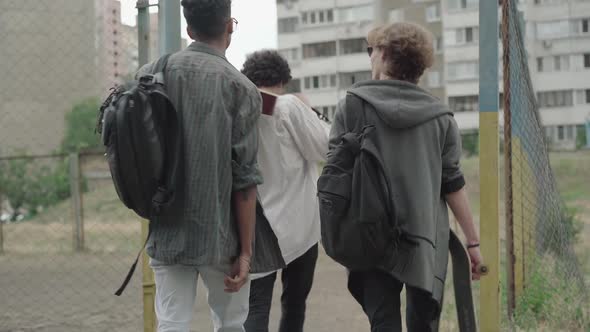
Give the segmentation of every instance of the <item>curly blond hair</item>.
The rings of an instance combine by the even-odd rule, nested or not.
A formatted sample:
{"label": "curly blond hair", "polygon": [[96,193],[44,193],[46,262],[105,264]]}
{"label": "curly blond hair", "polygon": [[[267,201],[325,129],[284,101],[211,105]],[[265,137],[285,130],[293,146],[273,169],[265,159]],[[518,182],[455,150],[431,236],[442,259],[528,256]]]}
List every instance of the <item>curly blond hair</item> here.
{"label": "curly blond hair", "polygon": [[432,66],[434,62],[434,56],[433,37],[431,33],[424,28],[414,23],[400,22],[378,27],[370,31],[368,35],[368,42],[370,46],[379,48],[383,50],[385,59],[388,65],[387,74],[393,78],[410,82],[417,84],[424,71]]}

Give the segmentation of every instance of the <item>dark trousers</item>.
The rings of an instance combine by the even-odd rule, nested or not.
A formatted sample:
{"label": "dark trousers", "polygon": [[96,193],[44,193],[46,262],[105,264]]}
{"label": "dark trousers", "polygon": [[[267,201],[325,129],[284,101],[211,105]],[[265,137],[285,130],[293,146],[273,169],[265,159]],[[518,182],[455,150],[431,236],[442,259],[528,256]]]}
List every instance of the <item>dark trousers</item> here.
{"label": "dark trousers", "polygon": [[[303,331],[305,317],[306,301],[312,287],[315,268],[318,255],[318,245],[316,244],[304,254],[289,264],[282,270],[281,275],[283,290],[281,298],[281,307],[282,311],[279,329],[279,332],[299,332]],[[248,317],[244,325],[246,332],[268,332],[269,319],[274,285],[277,273],[276,272],[265,277],[251,281],[250,299],[249,300],[250,308]]]}
{"label": "dark trousers", "polygon": [[[402,332],[400,293],[404,285],[392,276],[382,271],[373,270],[360,272],[350,272],[348,283],[349,291],[361,306],[368,317],[372,332]],[[440,311],[437,305],[426,292],[406,285],[406,294],[407,298],[406,309],[406,316],[407,332],[419,332],[438,331],[438,323]]]}

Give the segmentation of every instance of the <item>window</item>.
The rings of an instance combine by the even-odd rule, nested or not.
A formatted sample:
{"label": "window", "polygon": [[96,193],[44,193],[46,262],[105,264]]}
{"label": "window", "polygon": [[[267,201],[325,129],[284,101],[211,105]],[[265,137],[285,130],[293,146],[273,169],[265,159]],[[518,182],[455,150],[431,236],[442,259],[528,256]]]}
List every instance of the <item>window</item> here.
{"label": "window", "polygon": [[569,21],[565,20],[560,21],[540,22],[536,24],[536,29],[537,39],[550,39],[563,37],[567,37],[570,33],[571,29]]}
{"label": "window", "polygon": [[590,68],[590,53],[586,53],[588,54],[584,54],[584,67],[586,68]]}
{"label": "window", "polygon": [[326,42],[309,44],[303,44],[303,59],[318,57],[328,57],[336,55],[336,44],[335,40],[330,42]]}
{"label": "window", "polygon": [[569,125],[565,127],[566,131],[566,139],[569,140],[573,140],[574,138],[574,126],[570,125]]}
{"label": "window", "polygon": [[298,27],[298,17],[291,17],[287,18],[282,18],[278,20],[278,33],[293,33],[297,31]]}
{"label": "window", "polygon": [[473,43],[478,41],[479,35],[479,31],[478,27],[467,27],[465,28],[461,28],[450,30],[446,30],[444,38],[447,45],[462,45],[468,43]]}
{"label": "window", "polygon": [[558,71],[569,71],[570,69],[570,59],[569,55],[561,55],[555,57],[555,70]]}
{"label": "window", "polygon": [[339,9],[339,22],[352,22],[369,21],[373,21],[374,17],[373,5],[366,5],[362,6],[352,7],[347,8],[343,8]]}
{"label": "window", "polygon": [[279,50],[279,53],[289,62],[295,61],[299,61],[299,49],[297,48],[291,48],[287,49]]}
{"label": "window", "polygon": [[587,104],[590,104],[590,89],[586,89],[588,90],[585,90],[585,100]]}
{"label": "window", "polygon": [[293,79],[285,86],[286,93],[297,93],[301,92],[301,80],[299,79]]}
{"label": "window", "polygon": [[311,89],[317,89],[336,88],[336,74],[331,75],[322,75],[307,77],[304,78],[304,89],[308,90]]}
{"label": "window", "polygon": [[477,79],[479,75],[479,66],[478,62],[474,61],[468,62],[460,62],[450,63],[446,65],[447,71],[446,79],[450,81],[457,80],[464,80]]}
{"label": "window", "polygon": [[469,96],[463,96],[449,97],[449,106],[451,111],[458,112],[473,112],[478,111],[478,107],[479,99],[477,95],[471,95]]}
{"label": "window", "polygon": [[465,28],[465,42],[468,43],[476,42],[478,39],[478,28],[468,27],[469,28]]}
{"label": "window", "polygon": [[549,142],[553,141],[554,135],[554,127],[552,126],[549,126],[545,127],[545,136],[548,142],[549,140]]}
{"label": "window", "polygon": [[441,86],[442,82],[441,77],[441,73],[438,71],[432,71],[428,73],[428,86],[432,88],[437,88]]}
{"label": "window", "polygon": [[356,72],[339,73],[340,81],[339,88],[342,89],[346,89],[355,84],[359,82],[369,80],[372,78],[371,73],[371,71],[360,71]]}
{"label": "window", "polygon": [[589,23],[590,19],[583,19],[581,23],[582,25],[582,33],[588,33],[589,31]]}
{"label": "window", "polygon": [[559,141],[563,141],[565,139],[565,135],[564,133],[565,129],[564,126],[560,126],[556,127],[558,128],[558,139]]}
{"label": "window", "polygon": [[440,3],[438,3],[433,5],[426,7],[426,21],[429,22],[435,22],[440,21],[441,18],[440,13],[441,12],[440,7]]}
{"label": "window", "polygon": [[542,57],[538,57],[537,60],[537,70],[538,72],[542,72],[544,71],[543,68],[543,59]]}
{"label": "window", "polygon": [[354,39],[340,40],[340,54],[345,54],[362,53],[366,52],[367,44],[366,40],[363,38],[356,38],[358,39]]}
{"label": "window", "polygon": [[302,12],[301,17],[301,21],[303,25],[308,25],[323,24],[335,22],[334,21],[333,9],[329,9],[325,10],[319,10],[304,12]]}
{"label": "window", "polygon": [[438,36],[434,38],[434,48],[435,52],[439,53],[443,51],[443,38],[440,36]]}
{"label": "window", "polygon": [[451,10],[456,10],[467,9],[478,8],[479,4],[479,0],[448,0],[448,8]]}
{"label": "window", "polygon": [[573,104],[573,90],[562,90],[560,91],[549,91],[539,92],[537,96],[538,98],[538,102],[540,107],[547,108],[555,107],[572,106]]}

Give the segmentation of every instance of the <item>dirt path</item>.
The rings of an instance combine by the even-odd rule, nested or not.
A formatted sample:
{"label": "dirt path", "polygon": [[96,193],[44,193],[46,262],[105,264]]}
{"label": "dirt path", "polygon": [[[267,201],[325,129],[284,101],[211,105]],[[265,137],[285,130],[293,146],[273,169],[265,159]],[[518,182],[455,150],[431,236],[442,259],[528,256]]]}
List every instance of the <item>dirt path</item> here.
{"label": "dirt path", "polygon": [[[140,275],[135,276],[125,294],[119,298],[112,294],[123,278],[132,256],[78,254],[74,255],[62,255],[31,256],[0,255],[0,332],[91,332],[114,331],[129,332],[142,330],[141,294]],[[350,331],[368,331],[368,325],[363,312],[346,290],[346,275],[343,269],[331,261],[324,255],[320,255],[315,282],[308,304],[306,331],[319,332]],[[198,297],[192,331],[212,331],[204,289],[199,284]],[[279,287],[275,287],[274,305],[271,315],[271,331],[276,331],[279,317]],[[451,318],[445,322],[441,331],[453,331],[457,329],[453,321],[454,310],[444,314]]]}

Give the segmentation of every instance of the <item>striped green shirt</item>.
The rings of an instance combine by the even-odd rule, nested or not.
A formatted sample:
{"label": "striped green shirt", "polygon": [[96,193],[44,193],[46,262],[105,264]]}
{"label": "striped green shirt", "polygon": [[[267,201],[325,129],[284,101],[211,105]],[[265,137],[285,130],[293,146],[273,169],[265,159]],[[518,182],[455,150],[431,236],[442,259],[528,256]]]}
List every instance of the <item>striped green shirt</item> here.
{"label": "striped green shirt", "polygon": [[[229,264],[239,253],[239,238],[237,225],[232,212],[231,193],[263,182],[256,159],[258,149],[257,122],[261,112],[261,97],[255,86],[228,62],[222,54],[203,43],[195,42],[186,49],[170,57],[165,74],[166,90],[181,119],[183,136],[183,153],[181,157],[181,171],[174,204],[161,216],[151,221],[152,233],[147,249],[149,256],[164,264],[202,265],[218,265]],[[267,267],[253,266],[253,272],[280,267],[283,262],[274,256],[280,257],[274,235],[257,225],[255,248],[267,248],[255,253],[255,261],[264,262]],[[139,73],[150,72],[152,64],[147,64]]]}

